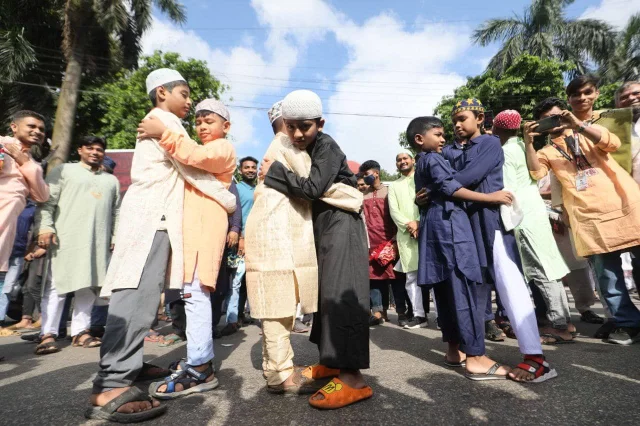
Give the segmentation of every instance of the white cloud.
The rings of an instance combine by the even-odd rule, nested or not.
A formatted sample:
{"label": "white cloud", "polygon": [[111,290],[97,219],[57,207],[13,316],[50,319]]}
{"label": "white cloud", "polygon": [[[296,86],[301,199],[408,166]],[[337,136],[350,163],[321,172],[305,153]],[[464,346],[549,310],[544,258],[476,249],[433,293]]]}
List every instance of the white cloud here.
{"label": "white cloud", "polygon": [[[449,64],[468,48],[468,33],[447,25],[417,21],[418,31],[405,30],[405,23],[391,13],[381,13],[360,25],[353,22],[346,15],[322,0],[251,0],[259,23],[267,28],[263,49],[255,48],[256,39],[240,37],[237,46],[230,49],[215,49],[194,32],[182,30],[157,19],[152,30],[147,33],[143,41],[144,52],[149,53],[156,49],[178,51],[184,56],[207,61],[214,75],[232,87],[228,94],[238,100],[231,103],[234,140],[239,144],[255,143],[257,126],[268,126],[264,112],[251,109],[234,108],[233,105],[255,105],[258,96],[280,94],[284,86],[304,86],[300,83],[288,84],[290,73],[298,64],[299,54],[315,43],[319,44],[330,34],[347,49],[347,64],[332,80],[337,80],[334,93],[320,91],[327,112],[412,117],[431,114],[439,100],[465,81],[461,76],[446,71]],[[339,143],[349,158],[360,162],[374,158],[390,171],[395,169],[394,157],[398,150],[398,133],[406,128],[410,118],[400,119],[329,114],[327,118],[327,130]],[[331,87],[327,78],[314,72],[312,79],[323,81],[322,88]],[[263,76],[265,80],[247,78],[242,75]]]}
{"label": "white cloud", "polygon": [[599,6],[592,6],[586,9],[580,17],[579,19],[598,19],[603,20],[620,29],[626,26],[629,18],[634,14],[640,11],[640,0],[602,0]]}

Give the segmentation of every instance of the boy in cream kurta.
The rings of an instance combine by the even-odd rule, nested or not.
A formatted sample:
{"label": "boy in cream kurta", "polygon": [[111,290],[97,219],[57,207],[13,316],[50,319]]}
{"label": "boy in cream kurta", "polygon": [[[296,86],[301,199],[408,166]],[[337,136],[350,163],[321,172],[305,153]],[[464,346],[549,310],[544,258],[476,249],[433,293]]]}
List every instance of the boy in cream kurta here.
{"label": "boy in cream kurta", "polygon": [[[314,381],[314,368],[316,373],[320,366],[305,368],[294,368],[290,336],[295,320],[297,303],[300,303],[302,314],[317,312],[318,298],[318,268],[314,240],[311,203],[305,200],[291,198],[260,182],[255,191],[255,201],[247,222],[245,232],[245,256],[248,297],[253,317],[262,319],[263,335],[263,374],[267,382],[268,391],[275,393],[314,393],[323,383]],[[265,159],[280,162],[301,176],[308,176],[311,168],[311,158],[307,152],[294,147],[285,133],[280,101],[268,112],[275,136],[265,155]],[[333,184],[324,195],[323,201],[350,211],[359,212],[363,196],[354,188],[341,184]]]}
{"label": "boy in cream kurta", "polygon": [[[186,311],[187,361],[178,361],[177,371],[164,380],[150,384],[149,391],[152,396],[162,399],[173,399],[189,394],[211,390],[217,387],[219,381],[215,378],[212,363],[214,356],[213,348],[211,294],[215,289],[222,256],[225,248],[228,225],[228,214],[220,204],[187,183],[185,189],[183,228],[184,244],[184,285],[182,294]],[[161,135],[160,144],[172,157],[181,163],[204,170],[212,174],[227,187],[230,185],[236,165],[235,150],[229,141],[224,138],[230,129],[230,115],[227,109],[221,102],[214,99],[207,99],[196,105],[196,130],[204,145],[199,145],[182,134],[168,129],[160,120],[154,118],[144,119],[139,128],[142,137],[156,137]]]}
{"label": "boy in cream kurta", "polygon": [[[143,369],[143,348],[144,338],[155,317],[161,292],[168,277],[169,288],[182,288],[185,274],[183,252],[183,205],[186,182],[223,206],[229,214],[236,208],[236,199],[216,177],[202,170],[180,163],[162,148],[156,139],[138,138],[131,171],[132,182],[121,204],[119,227],[116,237],[115,247],[101,295],[112,295],[106,329],[101,348],[100,370],[94,382],[91,406],[84,415],[89,418],[125,422],[146,420],[164,414],[166,408],[132,385],[141,372],[146,375],[166,373],[157,369]],[[157,69],[147,76],[147,91],[155,108],[147,115],[159,118],[167,128],[186,135],[179,118],[188,115],[191,104],[189,87],[183,77],[175,70]]]}

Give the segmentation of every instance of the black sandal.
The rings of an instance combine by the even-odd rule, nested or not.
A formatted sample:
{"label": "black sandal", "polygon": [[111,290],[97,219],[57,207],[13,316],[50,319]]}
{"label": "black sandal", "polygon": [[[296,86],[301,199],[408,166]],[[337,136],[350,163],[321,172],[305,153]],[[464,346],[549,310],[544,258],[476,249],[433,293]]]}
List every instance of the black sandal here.
{"label": "black sandal", "polygon": [[41,342],[48,339],[54,339],[54,341],[52,342],[40,343],[37,345],[34,353],[37,355],[45,355],[59,352],[61,350],[58,346],[55,341],[55,337],[52,335],[46,335],[41,338]]}
{"label": "black sandal", "polygon": [[[201,372],[197,371],[193,366],[188,365],[185,361],[181,361],[179,365],[180,369],[162,381],[154,382],[149,385],[149,394],[158,399],[174,399],[191,394],[204,392],[215,389],[219,386],[218,378],[214,377],[211,381],[207,382],[206,379],[215,373],[210,363],[205,371]],[[176,391],[176,384],[180,384],[184,387],[182,391]],[[166,392],[159,392],[158,390],[162,385],[166,385]]]}
{"label": "black sandal", "polygon": [[[101,346],[102,342],[99,338],[91,336],[89,330],[84,330],[84,331],[72,337],[72,347],[95,348]],[[89,334],[89,337],[82,342],[79,341],[81,337]]]}
{"label": "black sandal", "polygon": [[485,339],[490,341],[499,342],[503,342],[506,336],[502,329],[497,326],[495,320],[485,321]]}
{"label": "black sandal", "polygon": [[163,406],[153,407],[150,409],[134,413],[122,413],[116,412],[120,407],[128,403],[133,402],[148,401],[153,403],[153,400],[148,393],[142,391],[136,387],[132,387],[117,397],[112,400],[102,407],[96,406],[89,407],[84,414],[87,419],[105,420],[120,423],[130,423],[146,421],[157,417],[165,413],[167,407]]}

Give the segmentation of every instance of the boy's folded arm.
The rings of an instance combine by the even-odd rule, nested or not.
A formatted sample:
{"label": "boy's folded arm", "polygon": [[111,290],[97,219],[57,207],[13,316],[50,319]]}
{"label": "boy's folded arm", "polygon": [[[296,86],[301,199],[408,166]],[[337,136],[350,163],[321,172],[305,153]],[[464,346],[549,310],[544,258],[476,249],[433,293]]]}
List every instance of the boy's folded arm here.
{"label": "boy's folded arm", "polygon": [[310,173],[308,178],[302,177],[289,170],[281,163],[276,161],[271,165],[265,178],[265,184],[274,189],[284,194],[310,201],[314,201],[320,199],[333,182],[337,174],[340,165],[336,166],[336,159],[329,148],[326,148],[317,153],[314,153]]}
{"label": "boy's folded arm", "polygon": [[223,139],[211,142],[205,145],[198,145],[197,143],[178,131],[167,129],[158,142],[173,158],[183,164],[198,168],[211,173],[221,174],[222,173],[231,173],[236,169],[235,155],[235,151],[231,143]]}

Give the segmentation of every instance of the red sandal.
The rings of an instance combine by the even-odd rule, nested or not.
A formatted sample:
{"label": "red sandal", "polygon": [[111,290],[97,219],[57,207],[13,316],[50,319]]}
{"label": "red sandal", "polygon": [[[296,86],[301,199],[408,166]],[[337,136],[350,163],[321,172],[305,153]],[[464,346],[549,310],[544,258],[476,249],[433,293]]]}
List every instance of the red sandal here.
{"label": "red sandal", "polygon": [[534,375],[534,379],[529,381],[525,380],[516,380],[510,375],[509,377],[518,382],[529,383],[541,383],[559,376],[556,370],[550,367],[550,364],[546,361],[544,356],[540,355],[525,355],[524,360],[527,361],[532,361],[538,365],[537,368],[528,364],[525,362],[520,363],[515,367]]}

